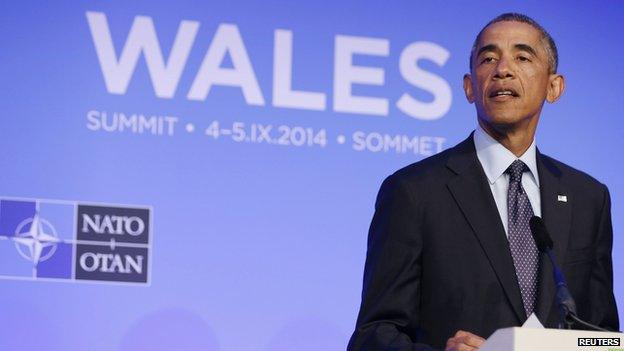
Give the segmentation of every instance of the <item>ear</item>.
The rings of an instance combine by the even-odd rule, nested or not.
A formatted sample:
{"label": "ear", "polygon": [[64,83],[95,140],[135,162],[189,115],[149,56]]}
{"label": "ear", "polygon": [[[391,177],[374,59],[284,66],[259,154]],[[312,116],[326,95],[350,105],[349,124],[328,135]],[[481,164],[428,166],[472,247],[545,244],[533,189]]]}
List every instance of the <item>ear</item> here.
{"label": "ear", "polygon": [[469,103],[474,103],[474,94],[472,86],[472,79],[470,74],[465,74],[463,78],[463,88],[467,99]]}
{"label": "ear", "polygon": [[565,80],[563,76],[559,74],[551,74],[549,78],[549,84],[548,84],[546,100],[550,103],[556,102],[562,95],[565,89]]}

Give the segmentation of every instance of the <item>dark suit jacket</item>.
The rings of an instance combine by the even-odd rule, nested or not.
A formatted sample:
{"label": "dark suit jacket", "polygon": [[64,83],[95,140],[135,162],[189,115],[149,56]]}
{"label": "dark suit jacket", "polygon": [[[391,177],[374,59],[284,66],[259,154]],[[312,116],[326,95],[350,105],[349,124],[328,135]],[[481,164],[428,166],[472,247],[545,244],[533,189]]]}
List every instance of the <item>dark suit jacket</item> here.
{"label": "dark suit jacket", "polygon": [[[466,330],[486,338],[499,328],[522,325],[526,317],[506,235],[486,177],[478,160],[472,136],[448,150],[399,170],[384,181],[378,194],[375,213],[370,227],[361,306],[355,330],[348,347],[348,351],[411,350],[426,350],[430,347],[444,348],[447,340],[458,330]],[[606,186],[585,174],[538,152],[537,156],[542,217],[554,241],[554,254],[567,279],[570,290],[576,300],[579,318],[615,331],[619,328],[612,281],[612,231],[609,194]],[[546,327],[557,327],[558,311],[554,303],[555,290],[550,263],[540,258],[540,267],[536,314]],[[566,195],[567,202],[559,201],[557,195]]]}

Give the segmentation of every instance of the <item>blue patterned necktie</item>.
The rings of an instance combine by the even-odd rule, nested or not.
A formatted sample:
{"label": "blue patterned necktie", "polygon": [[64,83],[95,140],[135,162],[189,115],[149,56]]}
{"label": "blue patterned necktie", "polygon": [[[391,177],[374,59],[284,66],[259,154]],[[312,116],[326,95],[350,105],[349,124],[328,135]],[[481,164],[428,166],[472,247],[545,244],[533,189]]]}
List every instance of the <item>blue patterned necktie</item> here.
{"label": "blue patterned necktie", "polygon": [[538,250],[530,232],[529,221],[533,215],[533,211],[527,195],[521,183],[522,175],[529,168],[519,159],[513,162],[506,171],[509,175],[509,185],[507,198],[508,212],[508,239],[525,310],[527,317],[533,312],[537,288],[538,259],[539,260]]}

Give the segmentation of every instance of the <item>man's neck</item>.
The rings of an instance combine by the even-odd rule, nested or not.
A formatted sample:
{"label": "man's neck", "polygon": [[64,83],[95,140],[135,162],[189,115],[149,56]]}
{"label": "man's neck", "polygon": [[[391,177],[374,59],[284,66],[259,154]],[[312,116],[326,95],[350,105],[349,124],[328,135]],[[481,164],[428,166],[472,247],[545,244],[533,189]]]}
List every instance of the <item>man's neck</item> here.
{"label": "man's neck", "polygon": [[483,122],[480,118],[478,122],[485,132],[518,157],[522,156],[533,142],[537,123],[530,123],[525,126],[518,128],[495,128],[487,123]]}

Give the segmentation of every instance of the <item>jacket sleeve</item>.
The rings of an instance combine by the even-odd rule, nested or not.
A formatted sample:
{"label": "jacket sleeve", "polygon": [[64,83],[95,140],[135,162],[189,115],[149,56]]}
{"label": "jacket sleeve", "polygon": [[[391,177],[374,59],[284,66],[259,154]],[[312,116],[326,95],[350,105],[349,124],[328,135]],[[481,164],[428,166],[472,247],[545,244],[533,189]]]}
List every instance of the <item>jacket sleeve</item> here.
{"label": "jacket sleeve", "polygon": [[598,231],[596,241],[596,254],[591,274],[590,293],[591,305],[589,321],[604,328],[615,331],[619,330],[619,322],[617,308],[613,292],[613,277],[612,258],[613,236],[611,217],[611,205],[609,192],[605,185],[603,195],[603,203]]}
{"label": "jacket sleeve", "polygon": [[374,216],[369,229],[368,244],[363,283],[362,300],[355,330],[347,347],[348,351],[395,351],[434,350],[427,345],[414,343],[413,339],[419,330],[419,308],[421,301],[420,288],[421,268],[421,255],[423,243],[420,227],[421,210],[407,184],[394,175],[387,178],[382,185],[377,197]]}

